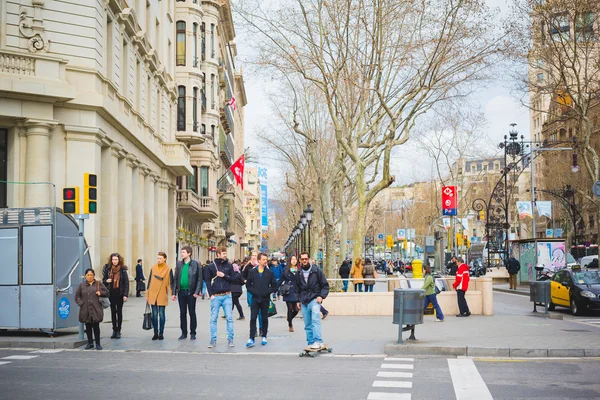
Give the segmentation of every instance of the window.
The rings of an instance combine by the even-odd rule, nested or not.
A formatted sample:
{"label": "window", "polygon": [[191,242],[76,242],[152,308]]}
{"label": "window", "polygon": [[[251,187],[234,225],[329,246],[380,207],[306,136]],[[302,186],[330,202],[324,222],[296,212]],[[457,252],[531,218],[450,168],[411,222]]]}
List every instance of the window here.
{"label": "window", "polygon": [[147,83],[145,92],[146,100],[146,114],[147,122],[149,122],[151,117],[151,113],[152,97],[151,93],[152,89],[152,83],[150,74],[148,71],[147,76]]}
{"label": "window", "polygon": [[206,126],[205,124],[201,124],[201,134],[204,134],[202,135],[206,134]]}
{"label": "window", "polygon": [[186,94],[186,90],[185,86],[178,86],[178,94],[177,117],[177,131],[185,131],[186,119],[186,100],[185,98]]}
{"label": "window", "polygon": [[121,75],[122,93],[124,97],[129,98],[129,92],[128,83],[129,79],[128,62],[129,51],[128,42],[125,40],[123,40],[121,50]]}
{"label": "window", "polygon": [[210,41],[211,57],[214,58],[215,56],[214,40],[215,38],[215,24],[211,24],[211,34]]}
{"label": "window", "polygon": [[193,130],[194,132],[198,132],[198,123],[197,114],[198,94],[198,88],[194,86],[193,91]]}
{"label": "window", "polygon": [[198,48],[197,49],[198,43],[198,36],[197,38],[198,32],[198,24],[194,22],[193,27],[193,67],[198,67],[198,56],[197,52]]}
{"label": "window", "polygon": [[477,171],[482,171],[482,164],[480,163],[478,164],[477,165]]}
{"label": "window", "polygon": [[593,26],[594,24],[594,15],[591,11],[577,14],[575,25],[576,35],[577,41],[583,42],[587,42],[596,40],[595,38]]}
{"label": "window", "polygon": [[207,107],[206,104],[207,100],[206,95],[206,75],[204,72],[202,75],[202,88],[201,92],[202,100],[202,111],[205,112],[206,112]]}
{"label": "window", "polygon": [[200,196],[207,197],[209,196],[209,168],[203,165],[200,169]]}
{"label": "window", "polygon": [[213,139],[213,141],[215,137],[216,129],[215,125],[211,125],[211,136]]}
{"label": "window", "polygon": [[206,58],[206,40],[205,23],[202,23],[201,26],[201,52],[202,60],[203,62]]}
{"label": "window", "polygon": [[559,14],[554,17],[552,22],[552,26],[550,28],[550,33],[553,41],[568,40],[570,36],[570,23],[568,14]]}
{"label": "window", "polygon": [[[8,155],[8,131],[5,129],[0,129],[0,181],[7,181],[7,171],[8,165],[7,161]],[[7,208],[7,183],[0,183],[0,208]]]}
{"label": "window", "polygon": [[211,74],[211,106],[213,110],[216,108],[215,97],[215,74]]}
{"label": "window", "polygon": [[107,28],[106,35],[107,39],[106,48],[107,48],[106,55],[106,63],[107,71],[106,69],[108,79],[111,80],[113,79],[114,67],[113,69],[114,63],[114,55],[113,57],[114,46],[113,37],[114,39],[113,25],[113,21],[107,16]]}
{"label": "window", "polygon": [[186,23],[183,21],[178,21],[176,25],[176,66],[186,66],[186,37],[185,39],[186,31]]}
{"label": "window", "polygon": [[542,21],[541,24],[541,41],[542,45],[544,45],[546,40],[546,25],[544,21]]}
{"label": "window", "polygon": [[494,164],[495,163],[491,162],[489,164],[489,169],[492,170],[494,169]]}
{"label": "window", "polygon": [[192,166],[193,171],[193,175],[189,175],[187,179],[187,189],[192,191],[197,194],[197,186],[198,170],[196,166]]}
{"label": "window", "polygon": [[141,108],[141,81],[142,83],[141,76],[142,74],[141,63],[139,59],[136,59],[136,85],[135,92],[136,94],[135,101],[138,112]]}

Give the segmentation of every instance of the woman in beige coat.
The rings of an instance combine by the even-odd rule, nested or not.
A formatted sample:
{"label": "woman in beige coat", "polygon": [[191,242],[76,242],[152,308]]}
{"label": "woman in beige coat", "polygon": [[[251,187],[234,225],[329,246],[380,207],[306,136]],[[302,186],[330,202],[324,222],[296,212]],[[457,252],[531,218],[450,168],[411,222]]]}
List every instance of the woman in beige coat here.
{"label": "woman in beige coat", "polygon": [[352,282],[354,285],[354,292],[363,292],[363,282],[364,284],[363,275],[363,264],[361,258],[356,258],[353,266],[350,272],[350,277],[353,279]]}
{"label": "woman in beige coat", "polygon": [[[170,298],[172,294],[171,287],[171,283],[173,279],[173,273],[171,267],[166,264],[167,256],[164,252],[159,252],[157,258],[157,264],[153,266],[150,272],[146,294],[146,301],[151,305],[152,311],[152,318],[154,330],[154,335],[152,340],[164,340],[165,314],[165,308],[168,304]],[[160,316],[160,328],[159,325],[159,314]]]}

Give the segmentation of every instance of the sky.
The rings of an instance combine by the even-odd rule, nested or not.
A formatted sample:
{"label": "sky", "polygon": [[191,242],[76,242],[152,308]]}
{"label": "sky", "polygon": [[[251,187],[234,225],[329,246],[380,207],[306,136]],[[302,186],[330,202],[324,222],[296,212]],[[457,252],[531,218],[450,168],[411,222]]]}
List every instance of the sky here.
{"label": "sky", "polygon": [[[260,132],[271,120],[269,93],[275,90],[276,84],[263,76],[253,74],[245,77],[246,91],[248,102],[244,110],[245,118],[245,146],[253,157],[254,161],[259,165],[268,168],[268,175],[269,197],[273,197],[277,191],[281,189],[284,183],[284,179],[281,166],[258,139]],[[521,104],[522,94],[511,91],[512,83],[509,78],[501,76],[493,82],[489,83],[474,96],[473,101],[484,113],[487,123],[484,132],[490,142],[497,143],[501,142],[510,129],[510,123],[517,123],[516,130],[528,137],[529,127],[528,109]],[[415,142],[412,138],[408,143],[395,150],[391,166],[392,174],[396,176],[396,184],[402,185],[418,181],[433,175],[432,159],[428,159],[424,151],[418,148]],[[242,60],[251,55],[245,52],[248,47],[246,41],[253,39],[239,33],[236,39],[238,51]],[[485,0],[490,7],[495,7],[499,8],[498,19],[508,14],[508,7],[504,0]],[[236,27],[236,31],[242,31]]]}

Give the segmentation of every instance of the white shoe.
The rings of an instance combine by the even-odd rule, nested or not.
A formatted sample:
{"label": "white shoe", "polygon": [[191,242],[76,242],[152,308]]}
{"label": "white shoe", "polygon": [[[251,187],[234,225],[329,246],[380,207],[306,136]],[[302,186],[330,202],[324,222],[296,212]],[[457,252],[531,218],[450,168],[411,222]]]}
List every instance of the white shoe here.
{"label": "white shoe", "polygon": [[444,322],[444,320],[438,319],[436,319],[435,322]]}
{"label": "white shoe", "polygon": [[322,346],[322,344],[318,342],[313,343],[310,347],[312,348],[310,349],[320,349]]}

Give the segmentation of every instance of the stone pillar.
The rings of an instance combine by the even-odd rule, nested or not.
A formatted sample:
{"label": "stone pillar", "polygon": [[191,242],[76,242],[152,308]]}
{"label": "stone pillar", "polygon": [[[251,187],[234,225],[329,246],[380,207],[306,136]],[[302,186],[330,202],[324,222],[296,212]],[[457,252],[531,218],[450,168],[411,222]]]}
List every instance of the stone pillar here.
{"label": "stone pillar", "polygon": [[145,258],[149,261],[145,263],[145,271],[149,271],[152,266],[156,263],[156,258],[158,250],[156,249],[154,240],[155,230],[154,220],[155,214],[154,192],[155,190],[155,174],[150,169],[146,170],[145,181],[144,228],[144,236]]}
{"label": "stone pillar", "polygon": [[[50,178],[50,129],[55,123],[50,121],[28,120],[25,124],[26,131],[25,135],[27,139],[25,162],[25,182],[49,182]],[[36,184],[32,185],[25,185],[25,198],[24,207],[47,207],[53,205],[52,196],[53,190],[51,185]]]}
{"label": "stone pillar", "polygon": [[[66,140],[66,151],[61,149],[65,149],[64,138],[62,143],[56,142],[53,137],[52,157],[54,166],[52,172],[57,177],[53,177],[53,182],[57,183],[57,189],[59,196],[63,186],[80,186],[83,191],[83,175],[86,172],[98,175],[99,193],[101,193],[103,180],[102,175],[102,146],[105,135],[98,127],[64,125],[64,136]],[[98,204],[98,213],[91,216],[85,223],[85,237],[90,250],[90,257],[97,274],[101,271],[102,266],[107,261],[103,258],[109,256],[101,254],[101,227],[102,221],[105,216],[105,207],[100,198]],[[62,172],[62,183],[59,188],[58,184]],[[83,192],[79,194],[83,199]],[[56,154],[54,148],[57,148]]]}
{"label": "stone pillar", "polygon": [[[132,216],[132,266],[136,264],[138,259],[144,257],[143,252],[143,231],[144,209],[144,186],[142,169],[139,162],[134,162],[132,170],[131,190],[132,196],[131,200]],[[132,275],[135,276],[135,271],[132,270]]]}
{"label": "stone pillar", "polygon": [[168,221],[167,238],[169,250],[170,254],[173,254],[177,259],[178,255],[176,253],[176,222],[177,218],[176,205],[176,185],[170,184],[168,186]]}
{"label": "stone pillar", "polygon": [[482,315],[494,315],[493,294],[493,279],[488,277],[477,277],[478,288],[482,294]]}
{"label": "stone pillar", "polygon": [[100,180],[100,193],[99,210],[103,210],[101,220],[101,256],[102,264],[106,263],[108,256],[112,253],[122,251],[118,249],[119,227],[119,215],[118,211],[119,203],[119,180],[118,176],[119,170],[119,160],[122,154],[122,146],[117,143],[113,143],[110,147],[103,148],[102,153],[102,164]]}
{"label": "stone pillar", "polygon": [[[163,240],[163,225],[162,227],[163,216],[165,211],[162,205],[162,198],[161,194],[162,190],[162,186],[160,176],[155,173],[152,177],[154,181],[154,204],[153,211],[155,216],[154,225],[154,231],[153,238],[154,248],[158,251],[166,252],[165,244]],[[169,262],[171,261],[168,257]]]}
{"label": "stone pillar", "polygon": [[128,153],[125,157],[119,160],[119,192],[118,196],[119,210],[118,209],[119,220],[118,229],[119,251],[124,258],[126,265],[130,266],[135,265],[132,253],[132,223],[133,219],[132,190],[132,176],[134,164],[136,157]]}

